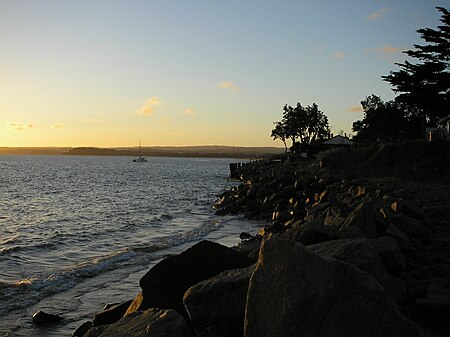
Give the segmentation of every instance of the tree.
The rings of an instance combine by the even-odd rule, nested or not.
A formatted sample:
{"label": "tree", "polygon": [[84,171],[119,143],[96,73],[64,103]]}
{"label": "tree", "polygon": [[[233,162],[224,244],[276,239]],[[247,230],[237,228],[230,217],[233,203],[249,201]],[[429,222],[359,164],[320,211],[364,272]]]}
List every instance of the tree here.
{"label": "tree", "polygon": [[282,123],[280,122],[274,122],[275,126],[271,133],[271,136],[274,140],[279,139],[283,142],[285,149],[285,153],[287,153],[287,144],[286,142],[287,138],[287,134],[285,129]]}
{"label": "tree", "polygon": [[422,119],[422,129],[427,125],[434,125],[440,119],[444,117],[449,113],[448,108],[450,105],[450,12],[441,6],[436,9],[443,14],[440,20],[443,24],[436,29],[424,28],[417,31],[426,44],[422,45],[414,45],[415,49],[406,51],[405,52],[409,57],[417,59],[418,63],[412,63],[407,60],[403,63],[396,63],[401,69],[397,71],[392,71],[389,75],[381,77],[394,87],[394,91],[401,94],[396,99],[396,101],[412,106],[410,108],[420,115]]}
{"label": "tree", "polygon": [[275,125],[271,135],[274,139],[278,139],[282,140],[286,148],[286,140],[291,138],[292,144],[292,149],[296,149],[299,143],[304,145],[308,145],[317,140],[322,140],[329,137],[330,133],[327,116],[323,112],[319,110],[318,105],[314,103],[310,106],[303,107],[299,102],[295,107],[287,105],[283,106],[283,116],[281,121],[274,123]]}
{"label": "tree", "polygon": [[361,102],[364,114],[364,118],[353,123],[353,131],[358,134],[353,138],[360,142],[374,143],[383,142],[395,142],[403,140],[416,138],[421,135],[420,119],[417,118],[417,110],[399,101],[395,101],[383,102],[381,98],[375,95],[371,95]]}

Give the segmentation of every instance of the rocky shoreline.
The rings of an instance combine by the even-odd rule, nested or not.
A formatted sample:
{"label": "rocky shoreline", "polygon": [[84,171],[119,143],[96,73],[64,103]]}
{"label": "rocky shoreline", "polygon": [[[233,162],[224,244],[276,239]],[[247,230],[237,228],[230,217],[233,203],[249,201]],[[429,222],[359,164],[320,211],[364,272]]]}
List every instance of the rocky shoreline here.
{"label": "rocky shoreline", "polygon": [[255,237],[242,232],[242,243],[232,249],[207,241],[202,241],[178,255],[164,259],[147,272],[140,280],[141,292],[132,300],[105,308],[74,332],[73,336],[298,336],[450,336],[450,288],[450,204],[449,185],[413,182],[389,178],[352,177],[322,163],[284,158],[276,161],[266,160],[240,166],[238,175],[242,183],[223,193],[214,205],[218,214],[243,214],[248,218],[261,220],[266,224]]}

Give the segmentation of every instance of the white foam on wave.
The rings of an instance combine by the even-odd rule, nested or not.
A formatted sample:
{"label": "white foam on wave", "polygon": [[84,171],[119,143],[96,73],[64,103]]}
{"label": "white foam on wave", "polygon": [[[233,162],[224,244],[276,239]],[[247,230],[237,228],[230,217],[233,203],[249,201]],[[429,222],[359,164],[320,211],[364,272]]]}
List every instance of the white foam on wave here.
{"label": "white foam on wave", "polygon": [[4,300],[0,309],[0,317],[8,313],[13,310],[29,306],[34,304],[46,297],[69,289],[82,282],[84,279],[93,277],[107,271],[114,269],[117,263],[126,262],[138,254],[130,249],[122,250],[81,263],[62,269],[50,274],[32,277],[18,281],[13,284],[3,284],[2,296]]}
{"label": "white foam on wave", "polygon": [[131,247],[135,251],[151,253],[164,250],[170,248],[178,246],[186,243],[198,241],[204,238],[212,232],[219,230],[223,226],[220,222],[209,219],[208,223],[203,223],[201,226],[179,233],[168,235],[163,237],[159,237],[153,240],[148,244]]}

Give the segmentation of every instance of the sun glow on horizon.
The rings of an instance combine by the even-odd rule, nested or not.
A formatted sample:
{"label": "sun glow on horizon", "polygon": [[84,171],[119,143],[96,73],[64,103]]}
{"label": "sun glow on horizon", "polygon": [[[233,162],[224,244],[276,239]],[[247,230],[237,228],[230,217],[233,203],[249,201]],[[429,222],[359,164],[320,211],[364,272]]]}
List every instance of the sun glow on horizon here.
{"label": "sun glow on horizon", "polygon": [[[439,25],[439,17],[434,7],[443,1],[439,0],[434,4],[398,0],[394,8],[389,0],[357,5],[328,0],[324,3],[302,3],[292,0],[281,3],[273,0],[257,5],[251,2],[195,2],[185,6],[169,2],[151,3],[141,0],[130,3],[112,2],[105,11],[105,4],[84,0],[73,2],[58,2],[43,0],[38,3],[18,2],[0,2],[0,93],[0,146],[25,147],[134,147],[140,139],[147,146],[223,145],[238,146],[282,146],[270,137],[273,122],[280,120],[283,106],[300,102],[304,105],[316,103],[329,119],[333,133],[343,130],[348,134],[360,111],[357,103],[373,93],[387,101],[395,96],[388,84],[380,79],[396,68],[393,63],[419,40],[416,29]],[[319,13],[324,24],[318,27],[316,18]]]}

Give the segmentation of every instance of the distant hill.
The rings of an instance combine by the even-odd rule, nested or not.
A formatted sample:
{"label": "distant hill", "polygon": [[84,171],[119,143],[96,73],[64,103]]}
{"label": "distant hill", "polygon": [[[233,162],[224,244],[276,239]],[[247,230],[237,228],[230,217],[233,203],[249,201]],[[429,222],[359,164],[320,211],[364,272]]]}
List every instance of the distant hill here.
{"label": "distant hill", "polygon": [[[275,154],[279,154],[284,152],[284,148],[270,147],[245,147],[223,146],[189,146],[181,147],[169,146],[165,147],[160,146],[156,147],[141,147],[141,154],[145,156],[196,157],[202,157],[245,158],[249,159],[265,157]],[[7,147],[0,147],[0,154],[16,154],[57,155],[84,155],[119,156],[136,156],[139,150],[135,147],[108,148],[86,147],[64,148],[41,148],[25,147],[21,148]]]}

